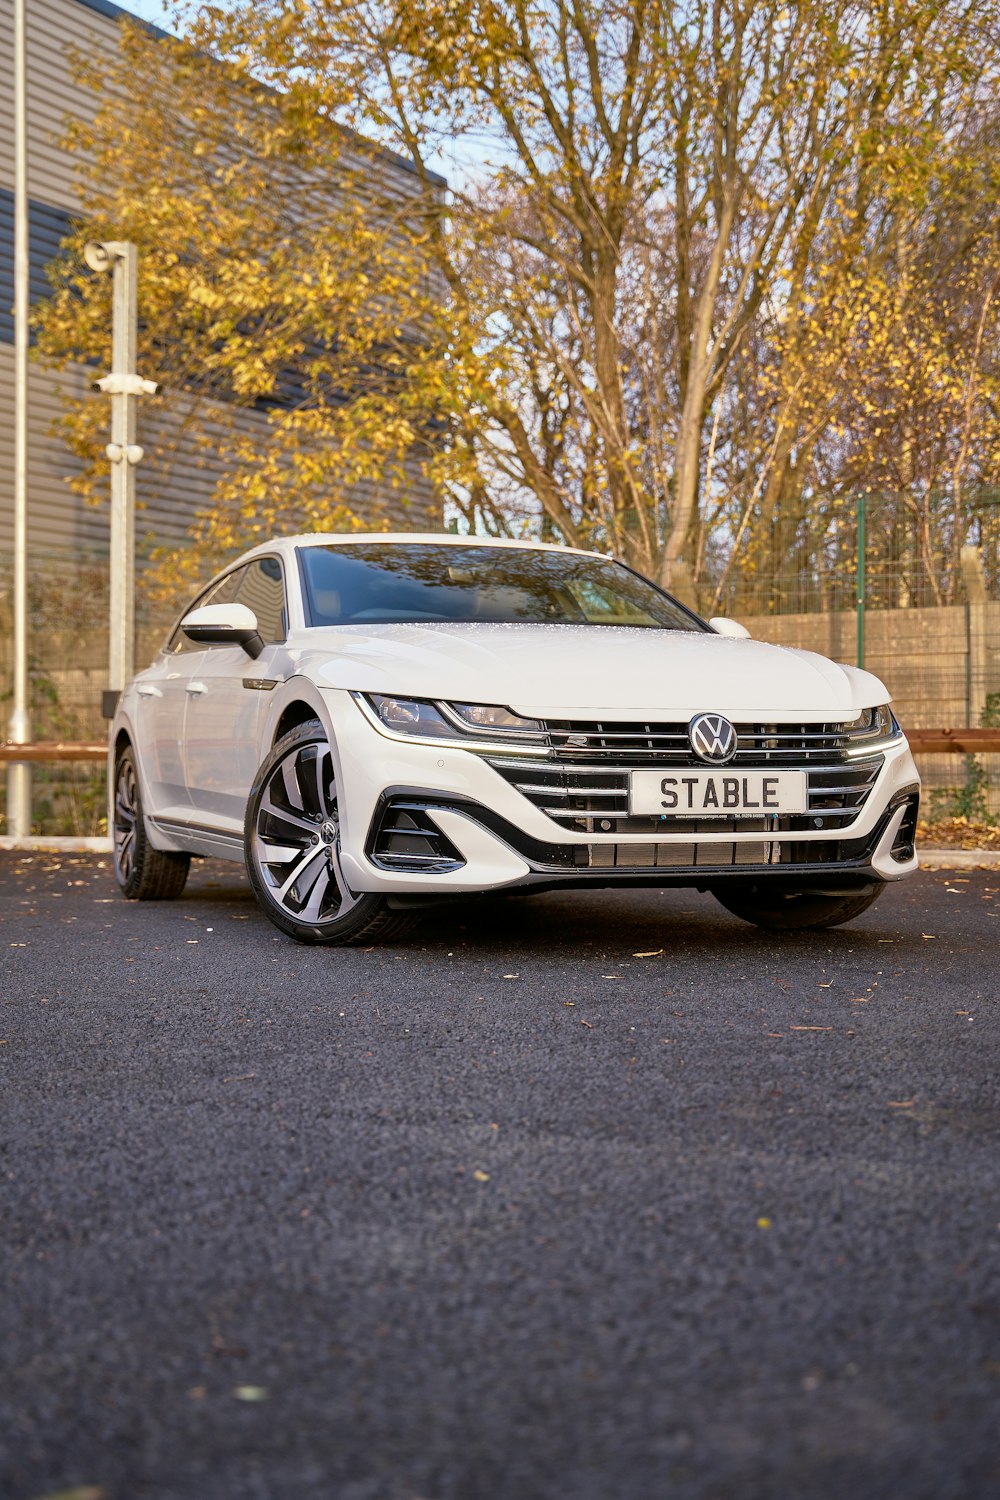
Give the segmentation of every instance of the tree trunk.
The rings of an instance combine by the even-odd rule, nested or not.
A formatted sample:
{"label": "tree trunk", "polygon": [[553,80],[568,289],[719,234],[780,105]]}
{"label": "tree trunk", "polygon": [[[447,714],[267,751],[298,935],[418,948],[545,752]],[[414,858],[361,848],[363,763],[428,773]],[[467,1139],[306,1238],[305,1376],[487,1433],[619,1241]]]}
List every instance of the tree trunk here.
{"label": "tree trunk", "polygon": [[715,241],[704,280],[697,297],[691,335],[687,385],[679,425],[674,480],[673,513],[664,551],[660,580],[663,586],[693,599],[694,586],[693,569],[686,555],[692,524],[698,509],[700,465],[707,388],[710,376],[709,355],[714,317],[723,267],[735,212],[735,195],[731,193],[723,200]]}

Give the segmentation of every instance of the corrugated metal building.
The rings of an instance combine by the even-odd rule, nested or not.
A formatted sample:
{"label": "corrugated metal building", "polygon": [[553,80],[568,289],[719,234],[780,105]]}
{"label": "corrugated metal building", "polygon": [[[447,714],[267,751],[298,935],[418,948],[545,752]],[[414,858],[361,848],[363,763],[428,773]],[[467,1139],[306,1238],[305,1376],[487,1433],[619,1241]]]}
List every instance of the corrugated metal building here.
{"label": "corrugated metal building", "polygon": [[[27,8],[28,133],[31,283],[32,300],[46,294],[45,265],[57,252],[71,220],[79,213],[72,158],[58,145],[67,117],[90,118],[94,97],[73,80],[66,54],[67,45],[116,48],[118,21],[128,13],[108,0],[31,0]],[[32,363],[29,378],[29,557],[36,567],[43,559],[100,557],[108,548],[108,510],[85,505],[67,486],[75,461],[51,430],[61,408],[60,389],[85,389],[84,371],[55,374]],[[13,0],[0,0],[0,558],[9,559],[13,534],[13,188]],[[193,514],[207,504],[216,476],[211,470],[179,459],[172,462],[169,484],[162,487],[148,464],[138,470],[137,538],[141,543],[182,541]],[[415,476],[405,508],[393,497],[369,485],[344,494],[362,513],[372,504],[382,505],[401,530],[441,525],[440,503],[425,482]],[[405,189],[409,164],[387,154],[380,162],[380,174],[397,175]],[[240,422],[264,430],[265,412],[241,411]]]}

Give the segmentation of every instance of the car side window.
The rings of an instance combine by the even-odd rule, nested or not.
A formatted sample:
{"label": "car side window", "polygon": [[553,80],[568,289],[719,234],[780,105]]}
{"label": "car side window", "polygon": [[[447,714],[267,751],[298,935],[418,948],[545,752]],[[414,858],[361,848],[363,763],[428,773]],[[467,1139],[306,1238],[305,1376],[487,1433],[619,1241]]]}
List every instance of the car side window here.
{"label": "car side window", "polygon": [[277,557],[261,557],[246,565],[233,601],[248,606],[256,616],[259,633],[266,644],[283,641],[287,634],[287,613],[282,566]]}
{"label": "car side window", "polygon": [[[247,568],[243,567],[235,570],[214,583],[186,607],[182,613],[181,620],[195,609],[211,604],[233,603]],[[179,620],[167,644],[166,650],[167,654],[181,654],[194,651],[204,651],[207,647],[190,641],[184,633]]]}

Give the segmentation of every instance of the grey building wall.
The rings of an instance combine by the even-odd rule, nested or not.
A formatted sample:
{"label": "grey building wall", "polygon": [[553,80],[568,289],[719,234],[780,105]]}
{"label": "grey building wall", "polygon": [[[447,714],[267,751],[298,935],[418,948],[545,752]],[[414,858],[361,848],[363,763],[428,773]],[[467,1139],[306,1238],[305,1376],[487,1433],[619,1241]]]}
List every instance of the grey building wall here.
{"label": "grey building wall", "polygon": [[[31,0],[27,7],[28,171],[32,300],[46,294],[45,265],[55,254],[72,218],[79,212],[73,161],[58,143],[67,117],[88,118],[94,108],[92,95],[73,81],[67,57],[67,47],[93,45],[109,50],[116,48],[119,18],[128,13],[106,0]],[[61,409],[61,391],[84,389],[85,371],[52,372],[32,363],[29,378],[29,558],[36,560],[100,555],[107,552],[107,510],[85,505],[68,487],[76,462],[51,429]],[[0,0],[0,569],[10,553],[13,535],[13,188],[13,0]],[[177,542],[184,538],[193,515],[207,504],[219,472],[181,457],[173,461],[167,481],[149,465],[140,466],[137,478],[137,537],[148,542]],[[415,476],[407,505],[369,485],[346,491],[344,496],[361,512],[372,503],[383,504],[400,530],[441,525],[441,503],[425,482]],[[408,164],[387,154],[379,163],[380,180],[395,179],[401,194],[414,182]],[[245,409],[237,414],[240,425],[266,442],[266,413]],[[141,422],[156,422],[156,414],[143,411]]]}

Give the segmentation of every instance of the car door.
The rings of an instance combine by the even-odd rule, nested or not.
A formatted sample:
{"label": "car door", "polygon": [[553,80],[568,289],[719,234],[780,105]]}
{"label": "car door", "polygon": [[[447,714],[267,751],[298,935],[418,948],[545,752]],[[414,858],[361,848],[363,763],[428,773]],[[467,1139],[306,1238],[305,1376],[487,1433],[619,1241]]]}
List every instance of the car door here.
{"label": "car door", "polygon": [[254,660],[240,646],[213,646],[201,650],[185,684],[184,751],[186,780],[193,821],[216,825],[221,821],[242,824],[250,788],[258,766],[259,727],[269,689],[278,683],[274,662],[287,633],[287,610],[283,572],[279,557],[258,557],[229,577],[234,581],[226,598],[211,601],[243,603],[254,611],[265,650]]}
{"label": "car door", "polygon": [[[190,806],[183,743],[183,729],[188,697],[187,684],[204,653],[185,636],[178,621],[171,636],[151,666],[136,677],[135,686],[134,724],[150,811],[160,814],[172,812],[182,817]],[[226,602],[224,597],[230,585],[228,578],[216,580],[184,609],[185,615],[195,608],[214,602]]]}

